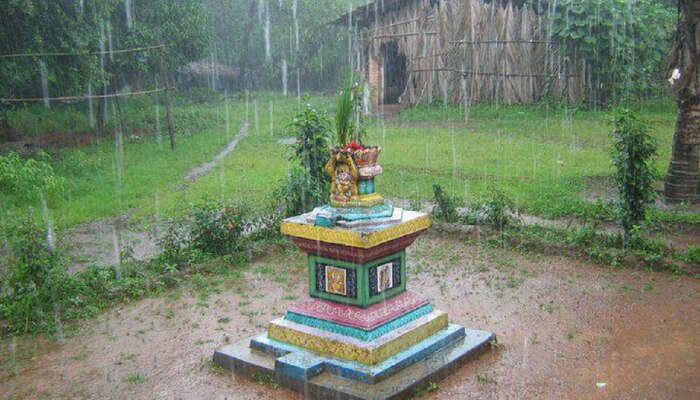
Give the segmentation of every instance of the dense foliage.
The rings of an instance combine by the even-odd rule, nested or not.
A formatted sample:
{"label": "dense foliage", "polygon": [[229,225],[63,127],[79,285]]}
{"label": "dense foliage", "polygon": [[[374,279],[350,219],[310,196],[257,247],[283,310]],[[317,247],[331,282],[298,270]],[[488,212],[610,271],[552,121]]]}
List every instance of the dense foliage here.
{"label": "dense foliage", "polygon": [[586,68],[587,84],[592,104],[614,104],[626,96],[658,93],[666,82],[668,67],[666,63],[671,50],[677,12],[669,3],[651,0],[560,0],[550,3],[555,7],[551,21],[553,39],[561,43],[568,62],[574,64],[576,69]]}
{"label": "dense foliage", "polygon": [[618,202],[618,221],[628,237],[638,231],[640,223],[646,219],[646,210],[653,202],[656,196],[653,185],[656,174],[654,163],[654,158],[657,154],[656,145],[652,137],[647,132],[648,128],[629,110],[621,110],[616,113],[613,122],[613,129],[611,133],[613,144],[611,152],[612,162],[616,169],[616,179],[618,186],[619,197]]}
{"label": "dense foliage", "polygon": [[13,195],[23,199],[32,198],[38,193],[58,192],[64,187],[66,179],[60,176],[55,172],[50,159],[46,153],[40,152],[37,158],[29,158],[25,159],[15,152],[11,152],[4,156],[0,156],[0,192],[9,195]]}
{"label": "dense foliage", "polygon": [[324,204],[328,197],[330,186],[324,168],[329,156],[328,150],[330,134],[330,122],[323,111],[318,110],[307,104],[305,108],[296,116],[288,128],[291,135],[296,139],[292,149],[291,160],[299,163],[288,172],[287,180],[279,193],[282,199],[285,215],[290,216],[310,211],[315,207]]}
{"label": "dense foliage", "polygon": [[[107,87],[128,84],[135,85],[154,84],[153,76],[160,71],[161,57],[165,61],[166,67],[172,69],[203,56],[210,38],[206,11],[199,0],[98,0],[88,1],[12,0],[0,3],[0,23],[3,27],[3,34],[0,38],[0,54],[49,53],[94,53],[89,56],[57,56],[6,58],[0,60],[0,98],[43,97],[42,79],[46,80],[47,89],[51,96],[73,96],[88,92],[88,83],[95,94]],[[131,53],[93,54],[133,48],[161,45],[165,45],[164,51],[154,50]]]}
{"label": "dense foliage", "polygon": [[342,76],[342,70],[347,67],[347,46],[338,46],[342,43],[347,43],[347,30],[329,23],[352,7],[365,3],[365,0],[288,0],[284,1],[268,0],[202,0],[210,13],[213,30],[212,46],[209,50],[212,58],[222,64],[234,67],[243,78],[239,83],[239,89],[268,89],[296,93],[298,83],[302,90],[327,89],[336,85]]}

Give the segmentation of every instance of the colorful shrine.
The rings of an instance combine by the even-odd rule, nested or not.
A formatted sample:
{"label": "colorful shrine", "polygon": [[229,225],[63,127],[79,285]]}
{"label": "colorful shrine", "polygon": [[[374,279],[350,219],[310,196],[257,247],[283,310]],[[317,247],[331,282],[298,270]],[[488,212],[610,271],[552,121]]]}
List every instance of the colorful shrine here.
{"label": "colorful shrine", "polygon": [[410,397],[419,389],[446,376],[458,366],[488,350],[495,337],[492,333],[469,329],[450,323],[447,313],[436,309],[420,294],[406,290],[407,278],[406,248],[432,225],[428,215],[391,206],[376,192],[374,178],[383,171],[377,160],[381,148],[332,149],[326,170],[332,180],[330,204],[308,213],[283,220],[280,231],[291,238],[307,256],[309,296],[288,309],[284,317],[270,322],[267,331],[255,337],[216,351],[213,362],[248,377],[270,373],[280,385],[302,393],[309,399],[387,399]]}

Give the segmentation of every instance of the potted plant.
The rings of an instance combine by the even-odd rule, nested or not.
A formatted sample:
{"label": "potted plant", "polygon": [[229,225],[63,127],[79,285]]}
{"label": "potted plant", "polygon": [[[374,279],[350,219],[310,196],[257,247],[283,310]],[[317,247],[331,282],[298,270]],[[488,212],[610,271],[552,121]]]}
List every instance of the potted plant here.
{"label": "potted plant", "polygon": [[362,112],[361,108],[363,91],[361,84],[354,84],[350,74],[344,79],[342,90],[338,98],[335,118],[336,132],[336,144],[330,148],[330,158],[326,166],[326,171],[331,177],[331,206],[336,207],[372,207],[383,203],[383,198],[374,191],[374,177],[382,173],[382,168],[377,162],[378,157],[382,150],[381,146],[366,146],[361,142],[366,132],[362,123]]}

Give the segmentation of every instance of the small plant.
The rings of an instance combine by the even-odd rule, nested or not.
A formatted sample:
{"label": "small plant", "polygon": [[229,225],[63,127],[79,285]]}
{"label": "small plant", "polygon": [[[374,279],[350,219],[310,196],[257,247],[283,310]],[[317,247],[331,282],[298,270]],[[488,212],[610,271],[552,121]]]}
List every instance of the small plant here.
{"label": "small plant", "polygon": [[317,206],[322,205],[329,195],[329,184],[326,179],[324,167],[329,157],[328,151],[330,123],[321,112],[307,105],[305,109],[295,117],[289,127],[296,136],[296,143],[290,160],[299,162],[299,166],[293,167],[289,172],[284,186],[277,191],[276,196],[281,198],[286,217],[307,212]]}
{"label": "small plant", "polygon": [[37,160],[33,158],[23,159],[17,152],[11,152],[4,156],[0,156],[0,192],[13,194],[25,198],[31,197],[35,195],[39,192],[54,192],[62,190],[65,185],[65,179],[57,175],[50,163],[50,158],[45,152],[39,152]]}
{"label": "small plant", "polygon": [[329,157],[328,150],[329,142],[330,122],[325,116],[324,112],[319,111],[307,104],[303,111],[299,113],[288,127],[290,131],[297,139],[293,147],[294,151],[291,157],[291,161],[298,161],[301,167],[306,170],[314,181],[321,183],[326,181],[324,168]]}
{"label": "small plant", "polygon": [[480,383],[490,383],[493,381],[491,377],[484,373],[478,373],[476,376],[476,381]]}
{"label": "small plant", "polygon": [[127,377],[127,380],[131,383],[135,384],[139,384],[146,383],[149,379],[148,377],[142,374],[132,374]]}
{"label": "small plant", "polygon": [[353,83],[353,77],[352,72],[348,72],[343,82],[342,89],[337,101],[335,118],[336,134],[336,146],[345,147],[351,140],[362,145],[366,130],[363,121],[363,112],[362,108],[364,99],[364,86],[358,83]]}
{"label": "small plant", "polygon": [[36,222],[30,209],[26,217],[16,220],[10,217],[5,221],[4,229],[10,245],[11,253],[6,271],[0,270],[3,286],[10,290],[0,300],[0,317],[10,325],[9,329],[19,332],[42,330],[51,331],[54,327],[54,308],[61,293],[61,286],[67,278],[63,256],[48,240],[46,230]]}
{"label": "small plant", "polygon": [[352,130],[352,116],[353,112],[352,87],[352,74],[349,72],[343,82],[342,86],[342,90],[338,98],[337,102],[335,118],[336,132],[336,144],[342,147],[348,143]]}
{"label": "small plant", "polygon": [[292,168],[289,172],[284,186],[277,191],[277,196],[281,197],[285,216],[291,216],[296,215],[311,211],[314,207],[322,205],[327,201],[328,193],[324,188],[328,186],[327,184],[321,188],[308,172],[300,168]]}
{"label": "small plant", "polygon": [[491,189],[491,198],[481,206],[481,213],[485,223],[500,231],[516,222],[511,215],[515,213],[515,203],[508,197],[497,187],[493,186]]}
{"label": "small plant", "polygon": [[611,152],[612,162],[615,167],[619,196],[617,203],[618,222],[625,232],[625,238],[628,243],[634,235],[638,235],[639,231],[635,229],[646,219],[646,212],[648,205],[653,203],[656,196],[653,185],[656,173],[654,165],[654,159],[657,153],[656,144],[648,133],[648,128],[629,110],[624,109],[617,111],[613,120],[613,127],[611,134],[613,145]]}
{"label": "small plant", "polygon": [[427,387],[426,390],[427,392],[431,392],[430,393],[439,391],[439,387],[438,383],[434,382],[429,382]]}
{"label": "small plant", "polygon": [[258,384],[262,386],[270,385],[274,389],[278,389],[279,385],[276,381],[273,374],[269,373],[261,372],[254,372],[251,376],[252,380]]}
{"label": "small plant", "polygon": [[455,198],[447,194],[440,185],[436,184],[433,187],[434,197],[436,204],[433,210],[433,215],[437,218],[446,222],[456,222],[460,219],[456,207],[456,202]]}
{"label": "small plant", "polygon": [[186,221],[182,219],[173,219],[166,224],[165,233],[156,240],[161,253],[158,256],[158,260],[162,263],[164,272],[172,274],[204,259],[204,254],[192,247],[189,229]]}
{"label": "small plant", "polygon": [[225,206],[220,202],[206,197],[203,202],[191,208],[191,218],[190,235],[193,247],[205,253],[218,256],[225,255],[241,248],[245,219],[244,220],[245,210],[239,206]]}

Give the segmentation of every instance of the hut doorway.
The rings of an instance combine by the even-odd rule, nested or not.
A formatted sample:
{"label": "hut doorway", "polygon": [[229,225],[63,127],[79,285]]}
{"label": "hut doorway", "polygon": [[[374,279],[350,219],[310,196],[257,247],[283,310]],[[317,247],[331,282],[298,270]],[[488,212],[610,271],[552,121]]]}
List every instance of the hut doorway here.
{"label": "hut doorway", "polygon": [[390,42],[382,45],[382,64],[384,76],[384,104],[393,104],[397,103],[406,86],[407,80],[406,58],[404,54],[400,53],[396,42]]}

